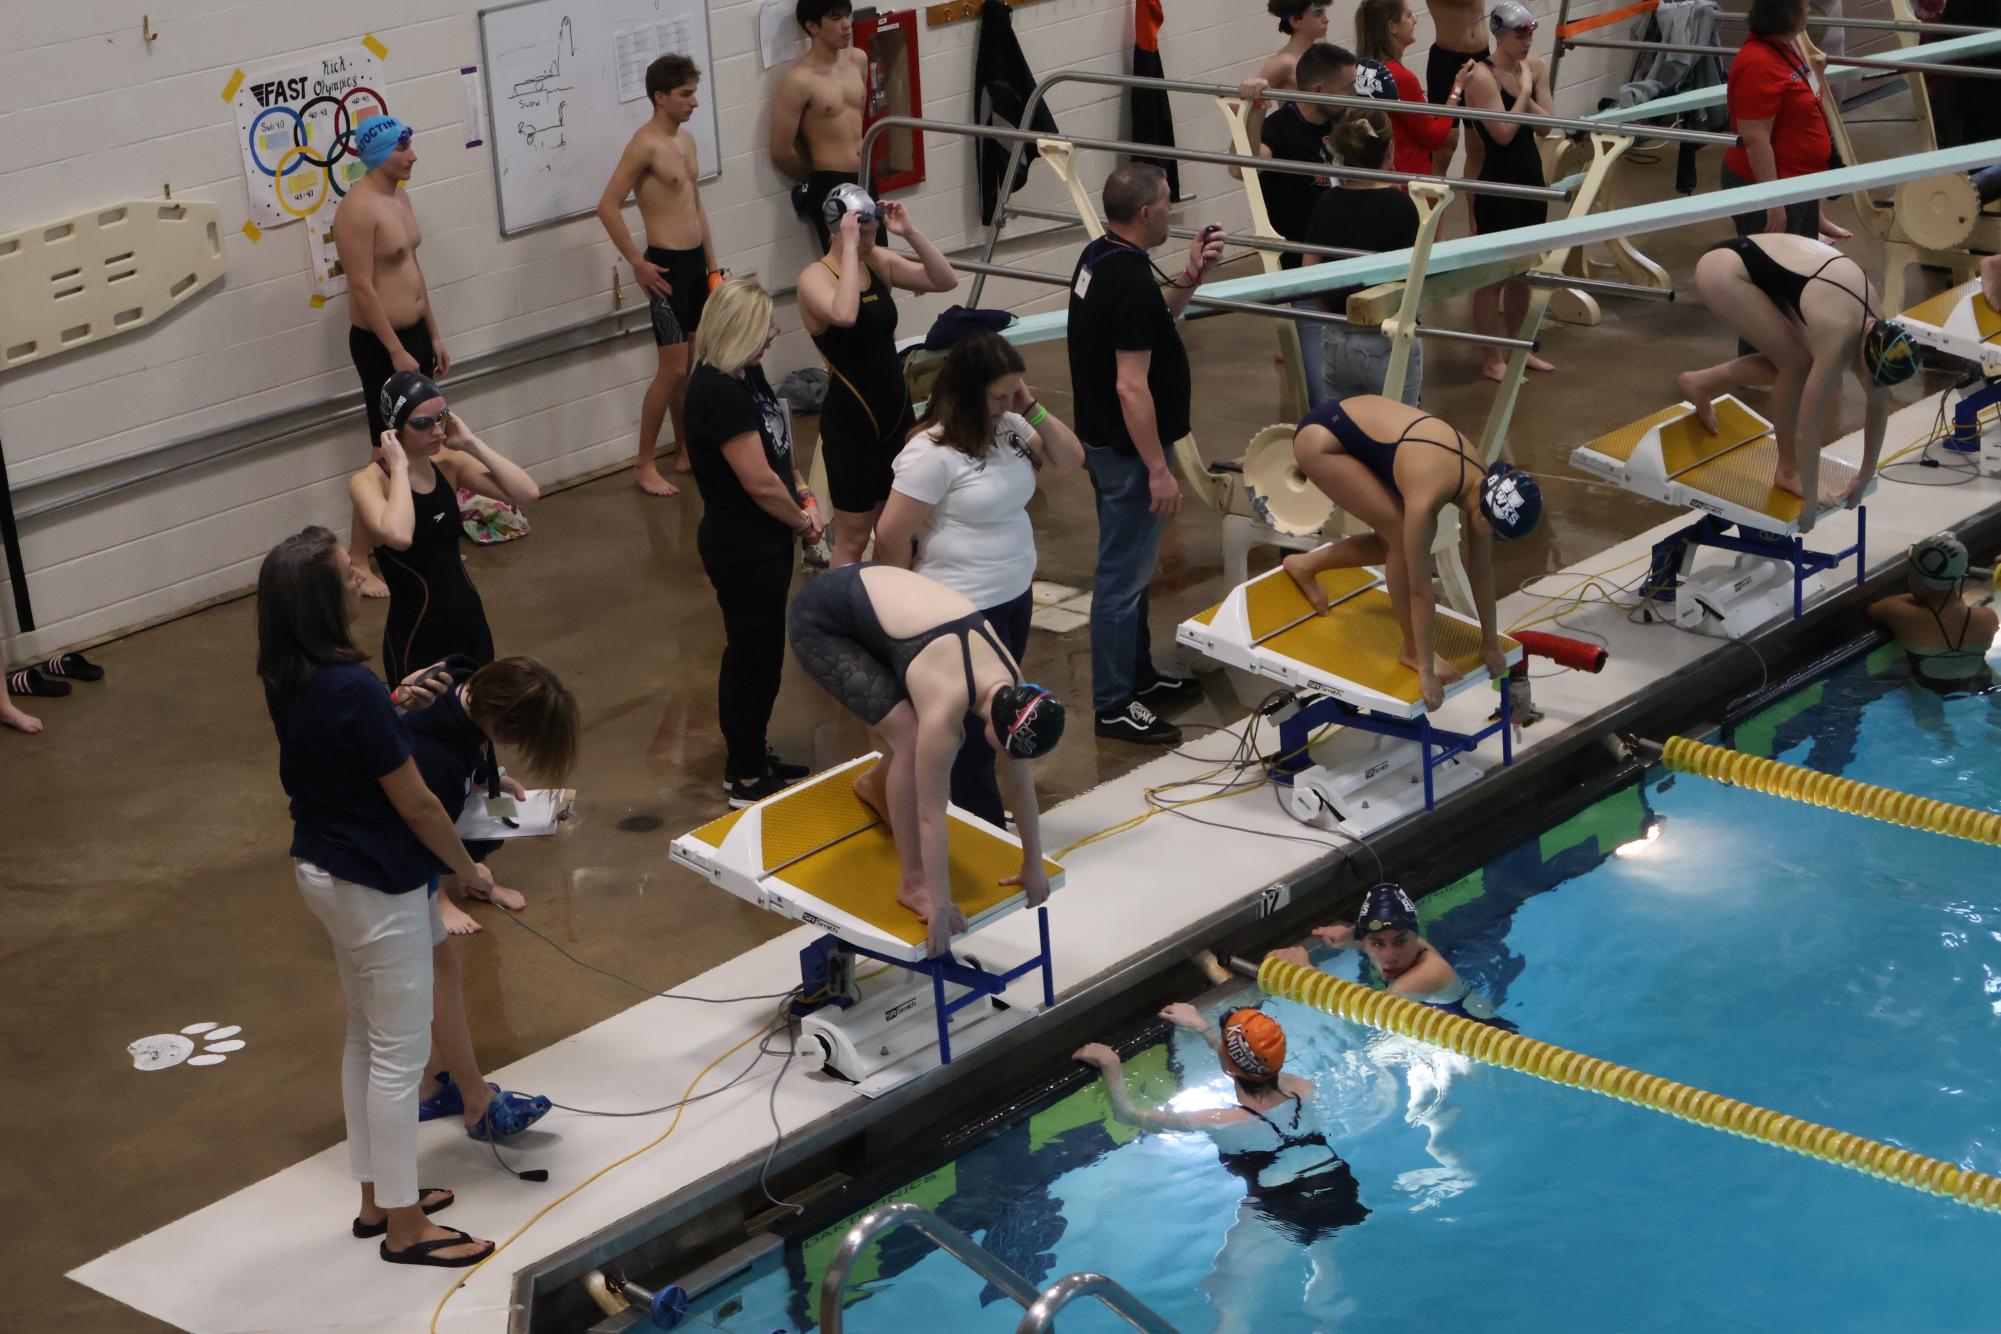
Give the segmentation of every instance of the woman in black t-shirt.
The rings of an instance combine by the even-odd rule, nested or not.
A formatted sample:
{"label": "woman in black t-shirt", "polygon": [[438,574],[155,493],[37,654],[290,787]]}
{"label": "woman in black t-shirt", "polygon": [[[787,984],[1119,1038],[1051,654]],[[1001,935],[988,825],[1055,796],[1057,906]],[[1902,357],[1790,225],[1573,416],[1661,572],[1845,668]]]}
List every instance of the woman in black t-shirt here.
{"label": "woman in black t-shirt", "polygon": [[807,774],[806,767],[780,764],[767,748],[766,730],[779,687],[785,650],[785,616],[794,560],[793,541],[817,542],[823,529],[819,508],[794,460],[789,420],[758,364],[776,334],[770,297],[752,280],[735,278],[712,293],[693,345],[694,364],[687,393],[688,459],[705,506],[697,534],[698,551],[722,611],[726,640],[718,679],[718,719],[728,750],[723,781],[732,807],[748,806]]}
{"label": "woman in black t-shirt", "polygon": [[[1414,245],[1420,226],[1419,213],[1407,194],[1395,185],[1346,179],[1317,202],[1306,239],[1314,244],[1373,252],[1402,249]],[[1329,400],[1384,392],[1392,343],[1376,326],[1325,325],[1322,334],[1323,394]],[[1390,169],[1394,153],[1394,137],[1389,117],[1379,109],[1353,113],[1337,124],[1329,137],[1343,165],[1368,169]],[[1418,403],[1423,371],[1421,344],[1413,340],[1401,399],[1414,407]],[[1328,292],[1323,300],[1329,313],[1344,314],[1348,297],[1360,287],[1349,287]]]}

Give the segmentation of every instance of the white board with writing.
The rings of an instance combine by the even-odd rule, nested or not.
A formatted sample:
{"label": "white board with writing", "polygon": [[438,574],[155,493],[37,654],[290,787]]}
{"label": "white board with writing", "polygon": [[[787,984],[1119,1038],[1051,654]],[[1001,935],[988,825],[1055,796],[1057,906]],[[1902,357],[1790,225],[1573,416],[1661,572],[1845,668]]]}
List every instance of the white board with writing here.
{"label": "white board with writing", "polygon": [[524,0],[479,12],[501,233],[509,235],[593,211],[631,134],[653,114],[642,85],[646,66],[661,54],[678,53],[693,58],[703,77],[699,108],[688,128],[696,140],[704,181],[720,174],[719,140],[705,0]]}

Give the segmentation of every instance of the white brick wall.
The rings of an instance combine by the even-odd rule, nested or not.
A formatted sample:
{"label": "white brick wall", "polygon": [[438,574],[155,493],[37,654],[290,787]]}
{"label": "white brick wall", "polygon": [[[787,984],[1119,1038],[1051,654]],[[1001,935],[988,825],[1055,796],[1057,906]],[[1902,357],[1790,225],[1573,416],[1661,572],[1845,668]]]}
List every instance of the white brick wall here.
{"label": "white brick wall", "polygon": [[[389,47],[387,94],[398,114],[424,131],[412,197],[427,233],[422,256],[444,335],[458,359],[609,309],[616,253],[590,217],[503,241],[497,229],[488,149],[461,149],[459,66],[481,62],[475,0],[352,0],[322,7],[290,0],[39,0],[11,5],[0,35],[0,232],[172,186],[174,198],[214,200],[222,210],[229,277],[172,317],[132,334],[0,375],[0,437],[15,484],[352,387],[345,297],[312,311],[302,230],[278,228],[254,246],[237,231],[248,212],[233,115],[218,91],[237,65],[286,62],[373,32]],[[345,524],[344,478],[361,458],[361,431],[352,423],[298,437],[28,525],[24,547],[40,630],[21,636],[3,588],[4,659],[13,662],[151,622],[249,586],[264,549],[304,523]],[[468,386],[464,406],[485,437],[528,466],[545,488],[615,463],[632,452],[640,394],[655,359],[645,337]],[[703,95],[719,103],[723,176],[704,191],[724,264],[785,288],[815,256],[763,151],[776,72],[757,67],[754,0],[719,0],[710,11],[713,68],[704,71]],[[1015,10],[1016,28],[1033,69],[1128,70],[1130,0],[1040,0]],[[1259,6],[1177,0],[1162,39],[1174,76],[1235,83],[1281,40]],[[932,135],[927,144],[928,182],[906,197],[922,227],[946,247],[978,239],[971,141]],[[935,29],[919,24],[927,115],[969,117],[975,21]],[[1111,90],[1069,86],[1051,100],[1064,130],[1112,137],[1124,132],[1123,98]],[[1213,167],[1185,171],[1197,218],[1246,225],[1240,188]],[[1177,134],[1185,145],[1225,147],[1223,120],[1206,98],[1176,97]],[[1056,289],[993,280],[985,304],[1041,308],[1062,296]],[[815,360],[794,314],[783,309],[775,372]],[[1007,262],[1067,273],[1076,241],[1014,249]],[[903,330],[920,330],[951,298],[904,302]],[[1041,169],[1023,200],[1060,208],[1066,196]],[[1111,164],[1101,156],[1085,160],[1087,178],[1098,182]],[[141,39],[142,14],[160,35],[150,46]]]}

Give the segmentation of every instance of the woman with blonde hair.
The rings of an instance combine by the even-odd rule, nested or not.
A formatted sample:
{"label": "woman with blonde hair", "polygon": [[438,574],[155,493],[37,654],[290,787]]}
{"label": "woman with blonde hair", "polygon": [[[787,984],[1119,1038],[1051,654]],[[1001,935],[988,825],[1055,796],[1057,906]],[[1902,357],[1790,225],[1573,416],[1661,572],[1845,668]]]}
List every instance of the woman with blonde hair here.
{"label": "woman with blonde hair", "polygon": [[823,530],[819,507],[795,463],[789,419],[759,364],[776,335],[771,299],[753,279],[732,279],[711,294],[694,341],[687,401],[688,457],[705,508],[697,533],[697,549],[722,611],[726,640],[718,675],[717,716],[727,749],[723,783],[732,807],[745,806],[773,794],[809,771],[804,767],[780,763],[768,748],[766,731],[779,688],[785,650],[785,620],[796,542],[816,543]]}

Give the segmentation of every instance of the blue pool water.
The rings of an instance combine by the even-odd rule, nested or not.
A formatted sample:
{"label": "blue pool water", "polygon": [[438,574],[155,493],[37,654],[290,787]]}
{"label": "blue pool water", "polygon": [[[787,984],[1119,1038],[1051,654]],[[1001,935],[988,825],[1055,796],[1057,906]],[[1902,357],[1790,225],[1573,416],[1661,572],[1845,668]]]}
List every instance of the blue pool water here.
{"label": "blue pool water", "polygon": [[[1288,1069],[1316,1080],[1320,1123],[1357,1180],[1367,1218],[1302,1247],[1250,1210],[1204,1135],[1138,1134],[1114,1122],[1096,1081],[1025,1113],[935,1171],[887,1194],[938,1209],[1040,1285],[1081,1268],[1109,1273],[1184,1332],[1421,1328],[1440,1331],[1744,1328],[1992,1330],[2001,1327],[2001,1285],[1991,1277],[2001,1218],[1619,1103],[1488,1068],[1278,1001],[1265,1002],[1290,1035]],[[1425,899],[1429,939],[1533,1036],[1988,1172],[2001,1172],[2001,852],[1658,772]],[[1742,749],[1982,808],[2001,809],[2001,714],[1989,697],[1944,698],[1908,687],[1895,659],[1879,653],[1782,703],[1739,733]],[[1020,1308],[906,1233],[864,1255],[845,1317],[850,1331],[1012,1331]],[[701,1307],[708,1319],[740,1334],[813,1329],[818,1278],[846,1222],[836,1221]],[[1177,1034],[1127,1058],[1137,1098],[1193,1106],[1225,1102],[1229,1088],[1202,1043]],[[1080,1302],[1058,1322],[1070,1334],[1125,1326]],[[1361,976],[1353,953],[1316,960],[1345,977]]]}

